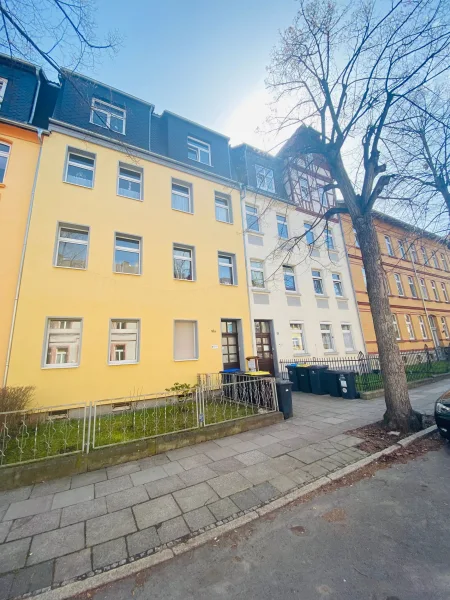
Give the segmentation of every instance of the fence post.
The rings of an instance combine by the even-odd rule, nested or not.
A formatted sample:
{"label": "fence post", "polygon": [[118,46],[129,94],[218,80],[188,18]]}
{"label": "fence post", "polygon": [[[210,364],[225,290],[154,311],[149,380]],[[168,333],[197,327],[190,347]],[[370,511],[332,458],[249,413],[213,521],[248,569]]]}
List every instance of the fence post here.
{"label": "fence post", "polygon": [[277,411],[279,411],[278,399],[277,394],[276,387],[275,378],[271,378],[271,386],[272,390],[273,400],[274,409]]}
{"label": "fence post", "polygon": [[92,408],[92,402],[90,402],[89,405],[88,424],[88,430],[86,444],[86,454],[89,454],[90,444],[91,428]]}

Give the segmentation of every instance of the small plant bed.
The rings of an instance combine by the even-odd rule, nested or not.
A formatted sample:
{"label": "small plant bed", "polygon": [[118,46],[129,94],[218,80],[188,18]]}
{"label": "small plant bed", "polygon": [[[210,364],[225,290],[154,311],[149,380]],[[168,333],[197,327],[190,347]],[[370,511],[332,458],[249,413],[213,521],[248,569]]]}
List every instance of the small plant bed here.
{"label": "small plant bed", "polygon": [[[357,446],[359,449],[369,453],[374,453],[384,449],[394,444],[400,440],[412,434],[408,433],[401,433],[397,431],[391,431],[387,430],[382,421],[346,432],[349,435],[362,438],[362,442]],[[423,415],[423,429],[435,424],[434,417],[427,415]]]}
{"label": "small plant bed", "polygon": [[[418,381],[427,379],[435,375],[445,374],[450,372],[450,362],[445,360],[428,363],[426,362],[410,365],[405,365],[405,369],[406,377],[408,382]],[[380,389],[383,389],[384,385],[381,373],[368,373],[364,374],[357,374],[355,379],[356,387],[359,392],[372,391]]]}

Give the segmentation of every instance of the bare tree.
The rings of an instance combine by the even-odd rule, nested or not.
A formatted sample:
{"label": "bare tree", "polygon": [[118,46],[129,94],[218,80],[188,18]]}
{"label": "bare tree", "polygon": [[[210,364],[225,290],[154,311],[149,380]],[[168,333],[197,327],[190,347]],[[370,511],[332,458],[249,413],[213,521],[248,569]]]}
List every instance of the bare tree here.
{"label": "bare tree", "polygon": [[419,429],[421,421],[410,405],[405,372],[395,337],[377,237],[371,214],[375,202],[398,173],[388,170],[389,154],[385,152],[384,141],[387,124],[398,108],[421,89],[439,79],[449,68],[450,29],[449,20],[449,4],[447,0],[396,0],[392,2],[357,0],[346,8],[330,0],[300,1],[300,8],[292,26],[283,33],[269,70],[268,85],[274,90],[275,102],[285,112],[279,118],[278,129],[301,123],[290,149],[293,158],[300,153],[312,153],[322,156],[328,164],[334,184],[341,192],[344,205],[330,210],[328,216],[340,212],[349,212],[358,237],[367,278],[367,286],[379,351],[385,389],[386,407],[384,419],[387,426],[405,431]]}

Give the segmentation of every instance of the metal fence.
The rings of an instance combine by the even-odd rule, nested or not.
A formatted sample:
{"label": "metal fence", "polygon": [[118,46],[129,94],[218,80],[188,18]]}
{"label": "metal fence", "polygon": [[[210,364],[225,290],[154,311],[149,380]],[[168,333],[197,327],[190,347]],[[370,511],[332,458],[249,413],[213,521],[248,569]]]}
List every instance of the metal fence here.
{"label": "metal fence", "polygon": [[[364,354],[360,352],[357,357],[315,357],[284,359],[280,361],[280,374],[283,379],[288,379],[287,364],[326,364],[330,369],[352,371],[356,373],[356,387],[359,392],[382,389],[384,385],[378,354]],[[400,352],[404,365],[407,381],[415,381],[428,378],[438,374],[450,373],[450,353],[448,348],[436,348],[430,349],[425,346],[423,350],[409,350]]]}
{"label": "metal fence", "polygon": [[224,381],[219,373],[208,374],[209,382],[176,392],[164,392],[156,394],[133,394],[128,397],[96,401],[89,404],[79,405],[66,405],[0,413],[0,467],[80,452],[154,437],[170,433],[179,433],[215,424],[278,410],[278,404],[274,378],[244,378]]}

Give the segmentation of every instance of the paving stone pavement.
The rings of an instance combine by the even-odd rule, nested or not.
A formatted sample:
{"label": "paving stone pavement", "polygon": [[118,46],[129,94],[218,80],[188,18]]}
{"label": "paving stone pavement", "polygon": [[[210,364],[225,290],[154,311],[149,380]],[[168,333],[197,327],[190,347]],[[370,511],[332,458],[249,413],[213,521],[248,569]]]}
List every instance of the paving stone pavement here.
{"label": "paving stone pavement", "polygon": [[[360,440],[344,432],[380,419],[384,411],[384,398],[368,401],[348,400],[294,393],[294,418],[270,426],[96,471],[0,493],[0,600],[8,600],[122,563],[129,559],[228,519],[361,458],[366,454],[356,448]],[[423,412],[432,413],[436,398],[448,388],[448,380],[411,390],[410,395],[413,406]]]}

